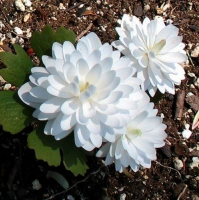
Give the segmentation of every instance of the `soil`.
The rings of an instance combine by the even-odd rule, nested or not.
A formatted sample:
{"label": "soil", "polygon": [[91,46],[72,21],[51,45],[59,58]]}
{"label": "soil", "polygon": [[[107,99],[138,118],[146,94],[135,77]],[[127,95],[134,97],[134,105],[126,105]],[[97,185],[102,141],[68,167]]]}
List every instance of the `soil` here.
{"label": "soil", "polygon": [[[198,128],[192,131],[192,136],[188,139],[183,138],[181,133],[185,128],[185,124],[192,125],[193,119],[198,109],[198,102],[196,101],[194,106],[189,99],[184,99],[184,95],[180,96],[182,107],[182,116],[176,116],[177,104],[179,95],[184,92],[185,96],[192,91],[194,97],[198,97],[199,89],[199,81],[196,80],[199,76],[199,59],[198,55],[194,55],[194,51],[199,42],[199,2],[196,0],[172,0],[168,1],[160,0],[94,0],[87,1],[69,0],[32,0],[32,7],[26,7],[24,11],[17,10],[15,5],[14,0],[0,0],[0,35],[1,41],[0,49],[6,51],[13,51],[12,42],[18,43],[27,51],[31,48],[30,43],[30,34],[36,30],[40,31],[46,25],[51,25],[55,31],[60,25],[72,30],[79,37],[91,31],[97,33],[103,43],[108,42],[112,42],[118,38],[115,28],[118,25],[117,20],[121,18],[124,13],[130,13],[138,17],[142,20],[147,16],[151,19],[158,15],[164,17],[165,21],[170,20],[178,27],[186,45],[185,49],[190,58],[183,66],[186,72],[186,78],[180,86],[176,86],[176,95],[164,94],[162,98],[155,106],[159,110],[158,115],[162,116],[164,122],[167,126],[166,131],[168,135],[165,147],[157,150],[157,160],[152,162],[152,167],[149,169],[141,169],[135,173],[128,168],[122,173],[115,172],[114,165],[105,167],[100,159],[94,158],[88,156],[88,164],[90,168],[84,176],[74,176],[62,166],[58,167],[50,167],[43,161],[36,160],[34,152],[27,147],[27,136],[31,131],[31,125],[18,134],[14,135],[0,130],[0,199],[5,200],[32,200],[53,199],[57,200],[72,199],[121,200],[130,200],[134,199],[143,200],[167,200],[171,199],[184,200],[186,199],[195,200],[199,199],[199,164],[193,162],[193,158],[197,159],[199,155],[199,139]],[[58,172],[66,178],[70,186],[68,190],[63,192],[63,188],[53,179],[46,177],[48,170]],[[40,183],[42,188],[33,189],[32,182],[37,179]],[[23,30],[23,35],[18,34],[14,31],[14,27],[18,27]],[[5,90],[6,82],[1,81],[0,88]],[[40,61],[33,55],[30,57],[37,63]],[[176,166],[176,160],[180,162],[182,166]],[[29,29],[29,35],[25,32]],[[3,34],[5,34],[5,39],[3,39]]]}

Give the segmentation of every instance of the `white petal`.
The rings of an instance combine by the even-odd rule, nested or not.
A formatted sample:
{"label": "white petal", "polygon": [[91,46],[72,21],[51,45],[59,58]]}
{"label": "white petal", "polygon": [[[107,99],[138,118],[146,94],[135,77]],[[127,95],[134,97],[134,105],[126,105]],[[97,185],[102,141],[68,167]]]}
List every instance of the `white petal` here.
{"label": "white petal", "polygon": [[99,83],[98,84],[98,88],[100,89],[104,89],[110,85],[113,81],[116,75],[116,72],[114,71],[109,71],[105,73],[104,74],[101,78]]}
{"label": "white petal", "polygon": [[63,44],[63,52],[65,61],[70,61],[66,59],[65,55],[69,54],[70,56],[72,54],[75,49],[74,45],[70,42],[69,41],[65,41]]}
{"label": "white petal", "polygon": [[81,81],[85,81],[85,77],[89,70],[89,67],[86,60],[84,59],[79,59],[77,63],[77,66],[76,67],[78,75]]}
{"label": "white petal", "polygon": [[74,83],[70,83],[69,88],[71,93],[75,96],[79,96],[80,94],[80,89],[78,85]]}
{"label": "white petal", "polygon": [[86,143],[86,141],[88,141],[90,137],[90,133],[86,126],[82,126],[78,124],[76,124],[74,131],[75,139],[75,143],[77,147],[81,147],[82,145]]}
{"label": "white petal", "polygon": [[156,56],[158,60],[159,59],[161,61],[171,63],[182,63],[186,61],[187,60],[187,56],[184,54],[176,52],[167,52],[169,53],[160,54]]}
{"label": "white petal", "polygon": [[102,44],[101,43],[100,39],[99,38],[95,33],[92,32],[90,33],[85,37],[82,37],[81,40],[85,42],[86,45],[87,43],[87,47],[89,48],[89,51],[90,53],[95,50],[100,48]]}
{"label": "white petal", "polygon": [[113,91],[109,96],[101,101],[99,102],[102,104],[106,104],[106,105],[118,102],[119,100],[123,95],[124,94],[120,91]]}
{"label": "white petal", "polygon": [[47,92],[46,89],[45,89],[41,87],[34,87],[30,90],[29,94],[30,92],[30,95],[34,96],[35,98],[39,98],[45,100],[53,97],[52,96],[52,95]]}
{"label": "white petal", "polygon": [[92,134],[91,132],[90,139],[91,141],[94,146],[98,148],[101,146],[102,142],[102,137],[98,134]]}
{"label": "white petal", "polygon": [[58,58],[63,59],[63,54],[62,45],[60,43],[56,42],[54,42],[52,48],[52,54],[53,58]]}
{"label": "white petal", "polygon": [[126,56],[131,54],[130,50],[119,40],[115,41],[114,41],[111,45],[115,47],[117,49],[124,55],[126,55]]}
{"label": "white petal", "polygon": [[75,67],[76,65],[78,61],[78,60],[82,58],[82,55],[79,51],[75,50],[74,50],[70,56],[70,61]]}
{"label": "white petal", "polygon": [[115,157],[116,159],[120,159],[122,157],[123,151],[124,150],[123,147],[122,140],[119,139],[117,142],[115,153]]}
{"label": "white petal", "polygon": [[[41,67],[35,67],[31,68],[31,70],[32,74],[33,73],[37,72],[49,74],[49,72],[45,69],[47,68]],[[48,57],[47,55],[46,57]],[[45,57],[45,56],[44,55],[44,57]]]}
{"label": "white petal", "polygon": [[88,73],[85,78],[85,81],[89,83],[90,84],[96,85],[99,81],[101,76],[102,70],[101,66],[98,64],[97,64],[93,66]]}
{"label": "white petal", "polygon": [[76,49],[81,52],[82,55],[84,59],[87,59],[89,54],[89,51],[86,43],[81,40],[79,40],[77,44],[77,45]]}
{"label": "white petal", "polygon": [[52,120],[48,120],[46,124],[44,129],[44,133],[47,135],[51,135],[51,128],[54,121],[54,119],[50,119]]}
{"label": "white petal", "polygon": [[42,60],[47,70],[50,74],[56,74],[57,73],[55,65],[56,62],[55,59],[52,58],[48,56],[42,56]]}
{"label": "white petal", "polygon": [[44,102],[40,107],[40,111],[44,113],[50,113],[59,112],[61,110],[61,106],[64,102],[65,100],[61,98],[55,97],[53,98],[52,98]]}
{"label": "white petal", "polygon": [[56,136],[57,135],[58,137],[58,135],[63,133],[64,132],[66,131],[62,129],[61,125],[61,121],[63,117],[63,115],[64,114],[60,113],[59,114],[54,121],[51,127],[51,135]]}
{"label": "white petal", "polygon": [[110,148],[111,143],[107,143],[101,147],[100,150],[98,150],[97,154],[96,152],[96,157],[103,157],[107,156],[108,152]]}
{"label": "white petal", "polygon": [[31,83],[29,82],[26,83],[19,88],[18,93],[19,96],[22,101],[26,104],[34,108],[37,108],[40,104],[41,103],[37,103],[29,101],[29,97],[30,95],[29,93],[32,88],[33,87],[35,86]]}
{"label": "white petal", "polygon": [[82,108],[79,108],[76,113],[76,118],[78,123],[82,125],[86,125],[89,119],[86,117],[84,115]]}
{"label": "white petal", "polygon": [[182,36],[175,36],[177,37],[173,37],[166,40],[166,44],[159,53],[161,53],[159,54],[165,53],[172,50],[173,49],[180,44],[182,40]]}
{"label": "white petal", "polygon": [[111,57],[112,55],[113,50],[112,46],[107,43],[106,43],[102,45],[99,50],[100,50],[101,54],[101,60],[102,60],[107,57]]}
{"label": "white petal", "polygon": [[99,63],[101,59],[101,52],[98,50],[96,50],[92,52],[89,56],[87,62],[89,66],[90,69],[95,65]]}
{"label": "white petal", "polygon": [[65,100],[65,101],[61,106],[61,110],[64,114],[69,115],[70,115],[76,112],[76,110],[80,107],[80,103],[78,98],[71,98],[67,100]]}
{"label": "white petal", "polygon": [[69,135],[73,130],[73,128],[66,131],[63,131],[63,132],[59,134],[54,136],[56,140],[60,140]]}
{"label": "white petal", "polygon": [[61,128],[64,130],[68,130],[72,128],[73,128],[73,127],[76,123],[76,118],[75,114],[71,115],[64,115],[61,122]]}

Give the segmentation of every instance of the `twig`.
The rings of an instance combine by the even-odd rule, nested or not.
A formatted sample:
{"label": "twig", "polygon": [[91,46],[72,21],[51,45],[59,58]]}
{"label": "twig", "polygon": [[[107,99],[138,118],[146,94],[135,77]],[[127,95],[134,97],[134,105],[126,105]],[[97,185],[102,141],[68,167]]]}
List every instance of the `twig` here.
{"label": "twig", "polygon": [[43,200],[49,200],[66,192],[72,189],[78,185],[78,184],[86,181],[89,177],[98,173],[99,171],[100,173],[101,168],[105,166],[101,166],[97,171],[91,173],[84,179],[80,181],[79,181],[67,189],[63,191],[49,197],[49,198]]}
{"label": "twig", "polygon": [[173,170],[177,172],[181,180],[182,180],[182,179],[181,175],[179,171],[171,167],[165,166],[158,162],[159,161],[154,161],[155,163],[165,168],[167,168]]}
{"label": "twig", "polygon": [[193,67],[194,67],[194,64],[191,58],[191,57],[187,51],[187,55],[190,62]]}
{"label": "twig", "polygon": [[183,190],[179,195],[177,199],[177,200],[181,200],[180,199],[185,192],[187,188],[187,187],[186,183],[185,186]]}
{"label": "twig", "polygon": [[185,92],[184,90],[179,90],[177,94],[176,105],[175,119],[180,120],[181,120],[183,113],[184,106]]}
{"label": "twig", "polygon": [[76,39],[77,42],[80,38],[81,38],[92,28],[93,24],[93,22],[91,22],[87,28],[85,29],[87,30],[85,30],[78,35]]}
{"label": "twig", "polygon": [[77,3],[74,5],[65,10],[65,12],[68,12],[73,9],[83,4],[89,3],[87,2],[80,2],[78,3]]}
{"label": "twig", "polygon": [[7,183],[7,187],[9,188],[10,191],[12,189],[13,183],[14,180],[20,167],[21,162],[19,158],[16,158],[14,167],[13,167],[8,179]]}

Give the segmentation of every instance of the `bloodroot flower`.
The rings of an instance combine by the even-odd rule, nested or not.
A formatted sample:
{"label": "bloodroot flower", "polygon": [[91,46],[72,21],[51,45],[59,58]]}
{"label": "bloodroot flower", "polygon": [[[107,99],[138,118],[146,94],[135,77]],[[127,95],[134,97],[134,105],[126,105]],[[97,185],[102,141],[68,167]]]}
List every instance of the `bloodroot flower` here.
{"label": "bloodroot flower", "polygon": [[141,86],[144,91],[148,90],[151,96],[155,96],[154,95],[157,89],[162,93],[168,92],[174,95],[175,91],[174,84],[179,85],[184,78],[185,71],[179,63],[186,62],[187,57],[183,49],[185,45],[181,42],[183,37],[178,36],[178,28],[171,24],[165,26],[164,22],[162,18],[158,18],[150,21],[148,17],[144,19],[142,24],[137,17],[125,14],[122,19],[121,23],[121,27],[117,27],[116,30],[119,35],[119,40],[112,43],[113,46],[122,52],[122,53],[130,58],[134,66],[137,70],[136,76],[142,80]]}
{"label": "bloodroot flower", "polygon": [[122,172],[127,166],[131,167],[134,172],[138,171],[140,165],[146,168],[150,168],[151,164],[151,160],[156,160],[156,152],[155,148],[158,148],[164,146],[164,140],[166,137],[165,129],[166,125],[162,123],[162,118],[156,116],[157,110],[153,108],[153,103],[149,103],[146,107],[142,108],[140,113],[132,119],[132,120],[123,130],[118,133],[116,137],[116,141],[112,143],[108,142],[97,152],[96,157],[106,157],[105,161],[105,165],[109,165],[115,162],[115,167],[117,171]]}
{"label": "bloodroot flower", "polygon": [[112,46],[106,43],[102,45],[100,40],[96,34],[91,33],[81,39],[77,44],[76,49],[72,43],[67,41],[62,45],[58,43],[54,43],[52,49],[52,57],[46,56],[41,57],[45,67],[35,67],[31,69],[30,81],[22,86],[18,92],[19,96],[24,103],[36,109],[32,115],[40,120],[47,120],[44,133],[48,135],[53,135],[58,140],[62,139],[74,131],[75,143],[77,147],[82,147],[88,151],[92,150],[96,147],[100,147],[103,139],[110,141],[115,141],[114,129],[120,128],[126,125],[130,120],[129,110],[136,110],[140,103],[144,105],[148,101],[148,96],[140,88],[141,81],[137,78],[133,78],[135,71],[131,66],[129,59],[124,57],[120,58],[120,51],[113,51]]}

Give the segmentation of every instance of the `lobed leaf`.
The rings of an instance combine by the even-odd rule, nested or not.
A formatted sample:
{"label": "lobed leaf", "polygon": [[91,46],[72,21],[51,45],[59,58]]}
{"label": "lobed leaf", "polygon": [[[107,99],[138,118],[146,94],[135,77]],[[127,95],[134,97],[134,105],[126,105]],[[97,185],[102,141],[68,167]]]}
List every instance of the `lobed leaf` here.
{"label": "lobed leaf", "polygon": [[29,74],[31,73],[31,69],[33,66],[33,64],[26,52],[24,51],[22,47],[17,44],[15,44],[14,47],[16,54],[16,55],[10,52],[0,52],[0,59],[6,67],[0,70],[0,74],[5,80],[13,85],[20,87],[22,84],[28,81]]}
{"label": "lobed leaf", "polygon": [[45,26],[42,31],[41,33],[37,31],[33,33],[31,40],[30,40],[32,48],[34,49],[34,51],[41,61],[42,55],[45,55],[52,56],[52,45],[55,41],[56,42],[63,44],[64,41],[69,41],[74,44],[75,42],[75,35],[73,31],[65,29],[64,27],[60,27],[55,33],[52,28],[53,27],[47,26]]}
{"label": "lobed leaf", "polygon": [[47,135],[43,134],[44,130],[45,123],[40,123],[40,124],[38,128],[28,136],[28,146],[29,148],[34,149],[36,156],[37,159],[45,161],[51,166],[59,166],[61,162],[60,148],[62,151],[62,158],[64,165],[66,169],[71,171],[75,176],[79,175],[84,175],[88,167],[86,164],[87,159],[83,149],[76,147],[74,141],[74,135],[71,133],[70,135],[63,139],[59,141],[55,140],[54,137]]}
{"label": "lobed leaf", "polygon": [[79,148],[75,146],[74,139],[74,134],[70,134],[69,136],[64,139],[60,141],[60,148],[62,149],[63,155],[63,162],[65,167],[69,170],[76,176],[80,174],[80,175],[84,175],[85,174],[88,167],[86,163],[87,159],[86,160],[86,156],[82,148]]}
{"label": "lobed leaf", "polygon": [[36,130],[29,134],[28,139],[28,147],[32,149],[34,149],[36,157],[38,160],[42,160],[47,162],[50,166],[59,166],[61,162],[60,149],[59,151],[58,143],[54,138],[54,137],[47,135],[44,134],[44,129],[45,123],[41,123],[40,121],[40,123]]}
{"label": "lobed leaf", "polygon": [[33,120],[32,115],[33,109],[30,107],[23,104],[19,98],[16,92],[12,91],[1,91],[0,94],[0,123],[3,127],[4,131],[11,132],[9,133],[15,134],[21,131]]}

